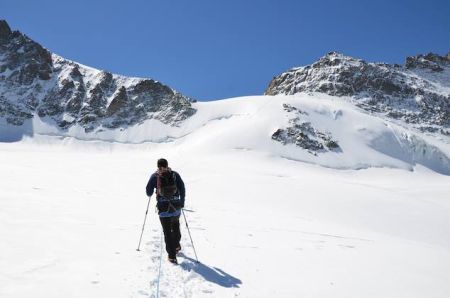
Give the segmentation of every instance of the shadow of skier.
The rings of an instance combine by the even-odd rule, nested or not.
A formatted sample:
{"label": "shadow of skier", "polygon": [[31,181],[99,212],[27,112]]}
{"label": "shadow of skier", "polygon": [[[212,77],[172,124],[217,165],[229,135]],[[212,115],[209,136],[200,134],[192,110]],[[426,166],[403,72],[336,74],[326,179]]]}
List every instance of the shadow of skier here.
{"label": "shadow of skier", "polygon": [[193,259],[182,254],[183,258],[191,262],[182,262],[180,265],[184,270],[191,271],[191,270],[202,276],[205,280],[227,288],[238,288],[242,283],[240,279],[236,278],[220,269],[216,267],[212,267],[212,268],[201,263],[198,263]]}

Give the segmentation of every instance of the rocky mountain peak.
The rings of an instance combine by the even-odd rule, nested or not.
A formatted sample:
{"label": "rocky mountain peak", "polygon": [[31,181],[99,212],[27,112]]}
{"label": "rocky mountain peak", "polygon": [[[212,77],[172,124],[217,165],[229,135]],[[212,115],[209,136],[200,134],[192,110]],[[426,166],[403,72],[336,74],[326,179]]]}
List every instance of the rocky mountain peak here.
{"label": "rocky mountain peak", "polygon": [[0,40],[5,40],[9,38],[12,32],[8,24],[5,20],[0,20]]}
{"label": "rocky mountain peak", "polygon": [[419,125],[421,129],[432,131],[442,131],[447,134],[450,126],[450,63],[449,56],[442,56],[432,53],[408,57],[404,66],[384,63],[371,63],[335,52],[331,52],[310,65],[293,68],[273,78],[265,92],[266,95],[288,94],[294,94],[302,92],[317,92],[324,93],[334,96],[343,96],[350,97],[355,104],[371,112],[383,113],[390,117]]}
{"label": "rocky mountain peak", "polygon": [[178,125],[187,118],[193,115],[196,111],[191,105],[192,100],[157,81],[150,79],[130,78],[91,68],[63,58],[50,52],[39,44],[18,31],[11,32],[6,21],[0,21],[0,37],[3,41],[0,45],[0,120],[5,119],[8,124],[20,126],[24,124],[29,118],[38,117],[49,123],[53,122],[61,129],[66,130],[73,126],[81,126],[87,132],[99,130],[121,128],[138,124],[149,119],[155,119],[169,125]]}
{"label": "rocky mountain peak", "polygon": [[444,70],[444,68],[450,66],[450,53],[445,56],[441,56],[437,54],[433,53],[429,53],[425,55],[420,54],[420,55],[409,57],[406,58],[405,68],[409,69],[413,69],[417,68],[428,69],[439,72]]}
{"label": "rocky mountain peak", "polygon": [[344,54],[336,52],[333,51],[328,53],[324,56],[322,57],[316,62],[311,65],[311,67],[316,68],[331,66],[346,65],[357,63],[363,63],[364,61],[360,59],[356,59],[352,57],[348,56],[345,56]]}

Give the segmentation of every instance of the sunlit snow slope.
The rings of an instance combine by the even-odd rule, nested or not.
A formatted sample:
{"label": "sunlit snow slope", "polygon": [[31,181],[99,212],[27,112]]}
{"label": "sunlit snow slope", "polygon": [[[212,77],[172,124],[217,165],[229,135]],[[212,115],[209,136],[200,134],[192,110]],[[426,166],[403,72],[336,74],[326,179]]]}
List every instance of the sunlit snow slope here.
{"label": "sunlit snow slope", "polygon": [[[54,125],[43,122],[37,117],[18,127],[1,123],[0,134],[5,135],[11,134],[10,139],[19,139],[23,136],[48,135],[77,138],[83,140],[100,140],[126,143],[167,142],[182,146],[184,150],[195,152],[201,151],[208,153],[226,150],[251,150],[283,158],[307,162],[340,169],[358,169],[370,167],[391,167],[412,170],[417,163],[443,174],[450,175],[450,137],[438,134],[428,134],[420,132],[402,122],[376,115],[372,115],[348,102],[342,97],[334,97],[318,93],[311,95],[302,94],[290,96],[260,96],[237,98],[212,102],[194,103],[193,106],[198,112],[177,127],[164,124],[157,120],[150,120],[127,129],[103,130],[93,133],[86,133],[81,126],[73,126],[67,131],[59,129]],[[288,141],[284,143],[275,140],[272,135],[279,129],[302,127],[304,133],[305,122],[309,125],[306,129],[329,135],[338,144],[338,148],[330,150],[325,146],[322,150],[309,150]]]}
{"label": "sunlit snow slope", "polygon": [[[371,115],[336,97],[300,94],[292,96],[259,96],[192,104],[198,111],[179,127],[167,126],[155,120],[124,130],[107,130],[93,134],[74,127],[64,132],[35,119],[14,131],[3,123],[0,134],[13,134],[20,141],[0,144],[0,297],[344,297],[449,297],[450,256],[449,139],[417,132],[401,123]],[[152,199],[140,253],[136,251],[147,202],[144,189],[159,157],[166,157],[172,167],[183,176],[187,188],[186,215],[200,262],[196,265],[194,252],[182,218],[183,255],[179,257],[180,266],[168,264],[162,245],[161,230]],[[303,135],[325,144],[322,134],[336,142],[338,147],[311,150],[298,146],[297,138]]]}

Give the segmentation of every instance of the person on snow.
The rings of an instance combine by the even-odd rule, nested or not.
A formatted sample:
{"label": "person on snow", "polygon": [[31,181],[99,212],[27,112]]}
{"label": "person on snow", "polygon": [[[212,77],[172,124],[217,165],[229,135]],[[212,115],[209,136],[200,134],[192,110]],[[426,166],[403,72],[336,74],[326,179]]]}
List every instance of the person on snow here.
{"label": "person on snow", "polygon": [[151,175],[146,187],[146,193],[148,197],[152,196],[155,188],[156,191],[157,208],[164,234],[166,249],[168,256],[168,260],[173,263],[177,264],[176,254],[181,250],[180,241],[181,237],[179,219],[181,213],[181,209],[184,207],[185,195],[185,188],[184,183],[180,175],[168,167],[168,161],[162,158],[157,161],[157,171]]}

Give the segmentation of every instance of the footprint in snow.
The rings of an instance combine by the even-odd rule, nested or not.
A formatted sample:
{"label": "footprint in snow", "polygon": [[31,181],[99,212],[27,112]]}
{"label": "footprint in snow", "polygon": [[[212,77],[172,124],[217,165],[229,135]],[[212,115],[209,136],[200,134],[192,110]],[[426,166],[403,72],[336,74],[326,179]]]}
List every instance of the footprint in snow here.
{"label": "footprint in snow", "polygon": [[147,296],[150,295],[146,292],[142,290],[140,290],[137,292],[141,295]]}
{"label": "footprint in snow", "polygon": [[344,248],[351,248],[349,249],[355,248],[355,246],[349,245],[344,245],[340,244],[339,247]]}

